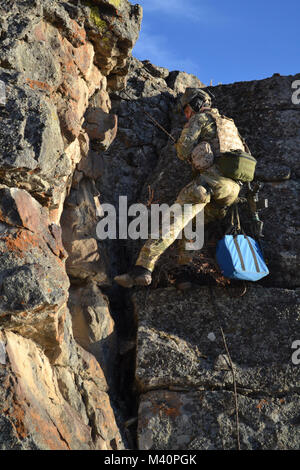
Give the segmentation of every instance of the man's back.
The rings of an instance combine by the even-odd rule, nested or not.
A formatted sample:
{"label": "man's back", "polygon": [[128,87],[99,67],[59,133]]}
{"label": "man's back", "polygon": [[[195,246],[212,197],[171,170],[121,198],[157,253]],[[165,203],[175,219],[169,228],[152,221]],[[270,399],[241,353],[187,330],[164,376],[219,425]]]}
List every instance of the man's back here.
{"label": "man's back", "polygon": [[177,154],[180,159],[192,162],[191,156],[194,149],[199,142],[208,142],[215,157],[232,150],[238,150],[247,151],[246,145],[239,132],[233,120],[224,116],[220,115],[219,111],[215,108],[205,108],[200,112],[195,114],[183,130],[179,139],[176,145]]}

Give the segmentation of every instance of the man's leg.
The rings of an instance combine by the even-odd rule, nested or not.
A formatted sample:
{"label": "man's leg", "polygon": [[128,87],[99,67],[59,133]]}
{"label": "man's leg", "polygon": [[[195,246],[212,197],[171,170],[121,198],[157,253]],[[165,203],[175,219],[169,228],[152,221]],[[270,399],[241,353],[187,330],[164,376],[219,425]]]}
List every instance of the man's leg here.
{"label": "man's leg", "polygon": [[160,230],[159,239],[149,239],[142,248],[136,262],[137,275],[136,276],[136,281],[133,279],[135,275],[133,269],[133,274],[129,273],[115,278],[116,282],[125,287],[132,287],[132,285],[143,285],[142,273],[141,269],[145,270],[145,285],[149,285],[149,277],[153,271],[159,258],[176,239],[185,226],[189,224],[193,218],[204,209],[205,205],[210,201],[210,195],[205,188],[194,181],[181,190],[176,201],[174,201],[182,207],[186,204],[191,204],[191,210],[183,215],[183,209],[179,214],[173,213],[170,222],[170,227],[167,233],[162,234],[162,230]]}
{"label": "man's leg", "polygon": [[193,219],[204,209],[206,203],[201,203],[197,204],[191,204],[191,210],[184,217],[182,204],[182,213],[179,215],[173,214],[170,223],[170,229],[163,237],[161,230],[160,231],[159,239],[156,240],[150,239],[145,243],[140,252],[135,266],[141,266],[152,272],[154,270],[156,263],[161,255],[174,243],[178,236],[191,221]]}
{"label": "man's leg", "polygon": [[[234,181],[228,178],[225,178],[219,175],[214,175],[209,182],[211,187],[215,189],[213,193],[213,199],[215,203],[212,201],[205,206],[204,224],[223,219],[226,215],[227,211],[224,207],[228,207],[236,201],[240,191],[240,186]],[[184,236],[178,243],[178,263],[181,267],[193,264],[194,255],[198,252],[186,250],[186,243],[187,241]],[[178,276],[176,280],[176,287],[180,290],[186,291],[192,287],[192,283],[183,268],[183,273]]]}

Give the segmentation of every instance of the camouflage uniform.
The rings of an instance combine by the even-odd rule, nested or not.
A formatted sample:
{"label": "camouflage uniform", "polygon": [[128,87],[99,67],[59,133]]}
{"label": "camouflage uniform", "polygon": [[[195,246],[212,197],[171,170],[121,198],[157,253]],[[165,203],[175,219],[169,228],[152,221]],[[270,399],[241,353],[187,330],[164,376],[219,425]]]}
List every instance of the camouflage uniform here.
{"label": "camouflage uniform", "polygon": [[[187,223],[205,208],[204,211],[205,223],[225,217],[226,211],[226,207],[230,206],[237,199],[240,189],[240,185],[231,179],[222,176],[214,163],[211,167],[200,173],[195,176],[194,180],[181,190],[175,202],[181,205],[188,204],[192,204],[192,213],[190,219],[172,216],[170,231],[167,238],[162,238],[155,240],[149,239],[144,245],[141,250],[136,263],[137,266],[141,266],[152,272],[158,259],[162,254],[176,239]],[[178,158],[191,163],[191,155],[196,145],[200,142],[209,142],[214,154],[218,155],[220,148],[218,145],[218,137],[216,121],[215,117],[220,115],[216,109],[207,108],[192,117],[186,127],[184,128],[178,141],[175,145]],[[186,264],[191,257],[191,250],[184,253],[185,239],[183,238],[180,243],[181,247],[180,264]],[[213,194],[210,194],[209,188],[211,188]]]}

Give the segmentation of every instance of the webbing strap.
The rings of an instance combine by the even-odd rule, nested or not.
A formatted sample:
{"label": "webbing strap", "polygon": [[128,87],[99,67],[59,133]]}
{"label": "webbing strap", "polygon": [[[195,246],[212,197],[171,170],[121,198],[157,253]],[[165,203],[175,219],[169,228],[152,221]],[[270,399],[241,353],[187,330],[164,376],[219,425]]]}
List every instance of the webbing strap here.
{"label": "webbing strap", "polygon": [[244,236],[246,239],[248,243],[252,254],[254,259],[256,270],[259,274],[260,270],[258,262],[256,255],[256,254],[252,245],[248,237],[246,236],[248,235],[244,235]]}
{"label": "webbing strap", "polygon": [[242,270],[245,271],[245,265],[242,254],[240,248],[240,247],[238,243],[237,236],[236,234],[233,238],[236,249],[238,253],[241,264]]}
{"label": "webbing strap", "polygon": [[[254,260],[255,266],[257,272],[260,273],[260,270],[256,254],[249,238],[244,233],[244,236],[247,241],[252,254]],[[245,265],[244,261],[240,248],[239,244],[238,243],[237,236],[236,234],[233,238],[236,249],[241,263],[242,270],[245,271]]]}
{"label": "webbing strap", "polygon": [[[255,251],[252,245],[250,240],[241,227],[239,212],[238,207],[237,205],[233,205],[232,209],[231,218],[231,226],[229,230],[227,230],[226,235],[234,230],[235,231],[235,235],[233,236],[234,242],[241,264],[243,271],[245,271],[245,265],[244,261],[237,238],[238,234],[238,232],[242,232],[244,236],[247,241],[252,254],[254,260],[255,266],[257,272],[260,273],[260,270],[259,265]],[[237,223],[235,226],[234,220],[236,218]]]}
{"label": "webbing strap", "polygon": [[243,232],[244,233],[242,228],[241,227],[239,212],[237,204],[233,204],[231,207],[231,224],[229,228],[227,230],[225,234],[227,235],[229,234],[233,234],[237,235],[239,232]]}

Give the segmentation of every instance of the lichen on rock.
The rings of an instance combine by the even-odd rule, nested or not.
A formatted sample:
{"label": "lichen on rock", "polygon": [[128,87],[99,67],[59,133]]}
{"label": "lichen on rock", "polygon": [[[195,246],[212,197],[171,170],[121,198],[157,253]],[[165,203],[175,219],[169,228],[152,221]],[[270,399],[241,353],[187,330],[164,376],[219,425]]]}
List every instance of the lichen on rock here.
{"label": "lichen on rock", "polygon": [[[158,263],[152,288],[128,294],[111,283],[113,276],[128,269],[139,249],[138,241],[98,240],[96,230],[102,203],[118,204],[119,196],[128,196],[128,203],[173,203],[179,191],[192,177],[190,167],[177,159],[173,143],[145,117],[145,109],[177,139],[185,122],[177,107],[178,99],[188,86],[205,87],[198,77],[179,71],[171,71],[130,56],[141,27],[142,8],[125,0],[66,1],[50,0],[0,0],[0,437],[0,450],[120,450],[134,448],[136,439],[140,450],[235,449],[234,426],[235,407],[231,372],[207,285],[212,279],[199,273],[192,262],[186,269],[200,285],[187,296],[173,288],[173,276],[177,268],[176,245],[166,252]],[[241,442],[243,449],[295,449],[299,444],[299,369],[291,363],[291,347],[299,330],[299,271],[297,261],[297,210],[299,134],[299,106],[290,104],[291,84],[299,75],[212,87],[220,112],[234,119],[258,161],[257,177],[265,183],[263,194],[270,199],[269,207],[265,212],[265,251],[271,275],[260,284],[251,287],[243,298],[229,298],[221,287],[214,289],[236,373],[238,401],[240,406]],[[139,402],[137,437],[128,431],[137,413],[137,394]]]}
{"label": "lichen on rock", "polygon": [[[102,364],[107,376],[113,375],[109,368],[114,367],[115,347],[115,327],[108,304],[104,307],[104,297],[98,286],[109,283],[105,265],[99,253],[95,231],[99,204],[95,181],[101,172],[101,155],[94,153],[92,148],[103,151],[115,138],[117,127],[116,115],[110,113],[110,100],[107,88],[107,71],[96,58],[95,44],[102,38],[90,23],[89,9],[74,2],[44,1],[37,0],[33,2],[0,2],[1,19],[0,74],[1,91],[0,118],[0,259],[0,343],[1,347],[0,382],[0,449],[96,449],[101,450],[124,449],[124,444],[108,394],[112,383],[108,386],[102,369],[95,356]],[[74,295],[83,291],[86,282],[93,286],[94,308],[92,346],[85,342],[84,347],[92,350],[93,356],[78,345],[73,336],[72,317],[67,303],[71,278]],[[115,52],[120,58],[117,65],[125,65],[138,35],[126,32],[131,28],[130,18],[126,27],[108,33]],[[111,28],[116,5],[102,1],[91,8],[99,25]],[[119,52],[117,44],[123,36],[133,36],[130,45]],[[108,18],[102,20],[94,13],[106,5],[110,8]],[[108,57],[113,53],[110,46],[102,47]],[[138,32],[139,22],[133,17],[133,29]],[[60,221],[69,220],[73,233]],[[129,2],[124,2],[125,13],[130,10]],[[109,70],[118,74],[114,62]],[[108,326],[101,329],[100,321]]]}

